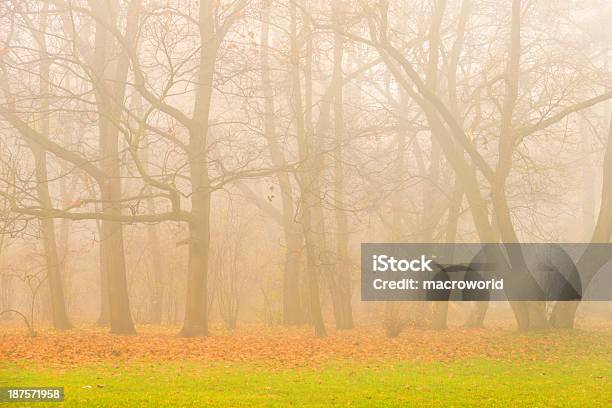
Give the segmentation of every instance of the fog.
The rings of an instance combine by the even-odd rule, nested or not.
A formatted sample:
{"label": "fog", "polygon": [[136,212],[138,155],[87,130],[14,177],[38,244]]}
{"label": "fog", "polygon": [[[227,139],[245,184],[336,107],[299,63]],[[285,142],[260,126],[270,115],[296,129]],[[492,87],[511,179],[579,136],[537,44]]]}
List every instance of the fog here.
{"label": "fog", "polygon": [[349,329],[357,325],[382,325],[392,337],[406,327],[506,325],[524,330],[575,325],[611,318],[609,303],[533,302],[510,306],[505,302],[362,302],[360,298],[360,244],[366,242],[581,242],[610,243],[612,230],[611,49],[612,6],[609,1],[397,0],[233,0],[3,0],[0,9],[0,327],[25,324],[29,329],[100,324],[115,333],[134,333],[140,324],[171,325],[181,336],[205,336],[221,325],[231,329],[244,325],[312,325],[314,334],[323,337],[330,328]]}

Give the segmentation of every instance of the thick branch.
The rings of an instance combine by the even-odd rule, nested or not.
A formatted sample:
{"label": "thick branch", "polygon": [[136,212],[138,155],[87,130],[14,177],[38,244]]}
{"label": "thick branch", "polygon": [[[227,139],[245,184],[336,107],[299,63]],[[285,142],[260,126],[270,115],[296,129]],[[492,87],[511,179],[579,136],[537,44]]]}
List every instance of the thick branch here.
{"label": "thick branch", "polygon": [[547,119],[542,120],[534,124],[523,127],[518,130],[519,143],[524,138],[536,132],[544,129],[562,120],[570,114],[575,113],[612,98],[612,90],[603,94],[565,108],[556,114]]}

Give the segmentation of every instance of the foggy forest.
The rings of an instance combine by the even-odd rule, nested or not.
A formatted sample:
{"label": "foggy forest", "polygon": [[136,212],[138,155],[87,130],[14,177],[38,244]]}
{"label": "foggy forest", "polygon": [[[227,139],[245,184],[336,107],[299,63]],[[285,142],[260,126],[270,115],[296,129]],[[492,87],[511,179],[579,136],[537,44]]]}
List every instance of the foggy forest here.
{"label": "foggy forest", "polygon": [[37,0],[1,0],[0,13],[0,328],[15,327],[34,335],[45,327],[61,330],[96,325],[116,334],[134,334],[147,325],[167,326],[179,337],[199,337],[247,326],[305,326],[312,337],[371,324],[393,338],[408,328],[484,327],[498,321],[521,331],[567,328],[612,317],[609,302],[361,302],[360,295],[360,244],[365,242],[486,243],[546,242],[609,243],[612,235],[611,3],[603,0]]}

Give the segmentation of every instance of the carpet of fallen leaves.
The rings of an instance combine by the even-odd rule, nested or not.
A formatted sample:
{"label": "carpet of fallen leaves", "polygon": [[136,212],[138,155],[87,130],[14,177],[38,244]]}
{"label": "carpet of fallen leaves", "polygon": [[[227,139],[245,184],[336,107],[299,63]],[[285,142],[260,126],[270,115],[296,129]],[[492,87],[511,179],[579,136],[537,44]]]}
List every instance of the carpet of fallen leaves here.
{"label": "carpet of fallen leaves", "polygon": [[443,332],[417,329],[406,330],[397,338],[387,338],[380,327],[362,327],[347,331],[333,331],[325,338],[314,338],[311,328],[275,328],[247,327],[230,332],[220,331],[206,338],[182,338],[176,336],[176,328],[142,326],[138,328],[138,335],[115,335],[107,333],[103,328],[83,327],[64,332],[45,330],[32,339],[21,330],[0,327],[0,361],[30,361],[36,363],[71,366],[106,361],[177,361],[181,360],[243,362],[261,361],[288,366],[306,366],[339,360],[381,360],[385,359],[435,361],[449,361],[466,358],[547,360],[579,355],[590,356],[610,356],[612,351],[612,328],[608,327],[594,330],[554,331],[520,334],[508,329],[451,329]]}

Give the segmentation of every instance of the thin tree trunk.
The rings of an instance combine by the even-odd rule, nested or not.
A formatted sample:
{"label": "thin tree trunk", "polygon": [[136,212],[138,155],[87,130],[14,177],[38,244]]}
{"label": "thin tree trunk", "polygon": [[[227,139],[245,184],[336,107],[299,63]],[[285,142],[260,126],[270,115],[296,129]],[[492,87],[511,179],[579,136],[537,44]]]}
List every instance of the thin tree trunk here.
{"label": "thin tree trunk", "polygon": [[[285,238],[286,250],[283,278],[283,324],[288,325],[300,324],[304,322],[304,318],[301,306],[299,288],[299,278],[300,254],[303,240],[298,225],[294,220],[294,213],[293,194],[289,174],[285,172],[279,172],[277,176],[280,190],[283,211],[282,218],[282,225]],[[263,12],[261,38],[261,48],[262,84],[264,99],[264,131],[273,164],[278,167],[283,167],[287,164],[281,147],[278,141],[274,117],[275,113],[272,85],[270,74],[269,51],[270,46],[269,42],[270,13],[271,3],[267,3],[264,7]]]}
{"label": "thin tree trunk", "polygon": [[[336,232],[336,269],[338,298],[335,307],[336,325],[337,329],[352,329],[354,326],[351,301],[351,288],[350,261],[348,251],[348,243],[349,237],[347,216],[344,207],[345,182],[343,160],[343,154],[346,132],[344,124],[343,103],[343,79],[342,68],[344,47],[343,38],[339,33],[334,32],[334,66],[333,70],[334,116],[334,126],[336,146],[334,160],[334,181]],[[335,0],[333,5],[335,18],[341,17],[340,1]]]}
{"label": "thin tree trunk", "polygon": [[299,65],[300,59],[300,49],[297,31],[297,8],[295,2],[290,4],[291,56],[292,69],[291,71],[293,98],[292,97],[293,106],[296,117],[296,127],[298,143],[298,154],[303,164],[300,169],[299,180],[301,192],[301,214],[300,219],[306,246],[306,254],[308,278],[309,308],[315,331],[315,335],[321,337],[326,335],[326,331],[321,310],[319,290],[320,260],[320,252],[323,248],[318,247],[314,227],[315,222],[313,214],[319,201],[316,182],[315,169],[317,159],[315,155],[314,136],[311,132],[307,134],[305,122],[305,112],[303,107]]}
{"label": "thin tree trunk", "polygon": [[[453,251],[453,246],[456,241],[457,236],[458,222],[460,214],[461,206],[463,199],[463,191],[458,182],[455,182],[454,190],[453,193],[448,211],[447,225],[446,228],[445,243],[448,245],[449,251]],[[447,328],[447,321],[449,305],[449,301],[439,301],[434,303],[432,321],[431,325],[434,330],[443,330]],[[449,259],[453,258],[449,255]]]}
{"label": "thin tree trunk", "polygon": [[[62,269],[58,254],[54,220],[46,218],[40,220],[47,271],[47,279],[49,284],[51,309],[53,324],[56,329],[63,330],[73,328],[67,316],[62,278]],[[37,37],[40,49],[40,94],[44,96],[41,101],[40,112],[40,133],[48,138],[50,130],[49,115],[50,104],[47,97],[50,93],[49,75],[50,61],[47,52],[45,33],[47,24],[46,13],[43,13],[39,34]],[[46,152],[37,144],[29,143],[35,160],[35,171],[38,199],[42,207],[47,209],[52,208],[52,204],[48,185],[47,162]]]}
{"label": "thin tree trunk", "polygon": [[[58,249],[60,266],[62,273],[62,281],[64,285],[64,292],[70,300],[69,292],[70,294],[73,277],[73,274],[71,269],[67,267],[68,263],[70,248],[70,230],[71,224],[68,219],[61,219],[59,222],[59,227],[58,238],[59,242]],[[59,187],[62,206],[67,207],[71,201],[71,196],[74,191],[75,183],[77,179],[75,174],[70,191],[67,186],[67,181],[63,176],[59,181]],[[68,168],[63,161],[61,166],[61,170],[65,175],[68,171]],[[67,311],[70,311],[71,307],[69,300],[66,304]],[[69,136],[65,135],[65,140],[69,139]]]}
{"label": "thin tree trunk", "polygon": [[[424,185],[422,193],[423,212],[420,225],[421,242],[432,242],[436,226],[440,220],[436,215],[438,209],[434,203],[441,203],[440,194],[437,186],[439,181],[440,173],[441,156],[440,145],[436,139],[432,137],[431,150],[429,164],[427,174],[423,174],[427,179]],[[428,61],[425,84],[433,92],[438,92],[438,76],[440,37],[440,30],[446,6],[446,0],[436,0],[434,3],[434,10],[432,18],[432,22],[429,33],[429,50]],[[447,130],[440,129],[442,132]]]}
{"label": "thin tree trunk", "polygon": [[[150,256],[150,266],[153,272],[153,290],[151,302],[151,310],[149,318],[149,322],[152,324],[161,324],[162,316],[164,292],[164,285],[161,249],[158,236],[157,225],[148,225],[147,230],[148,248]],[[149,197],[147,200],[147,206],[149,213],[154,213],[155,208],[153,199]]]}
{"label": "thin tree trunk", "polygon": [[[51,311],[53,323],[55,329],[63,330],[72,328],[66,312],[65,300],[61,273],[62,269],[58,254],[55,233],[54,219],[45,218],[40,220],[47,271],[47,278],[49,285],[51,305]],[[37,146],[32,146],[35,158],[38,198],[43,208],[51,208],[51,201],[48,188],[47,180],[46,157],[46,152]]]}
{"label": "thin tree trunk", "polygon": [[[161,324],[163,311],[164,287],[164,278],[161,251],[158,235],[158,229],[156,224],[151,224],[146,226],[150,267],[153,273],[153,279],[150,297],[151,306],[147,319],[148,323],[157,325]],[[134,109],[141,116],[143,112],[141,95],[137,94],[133,95]],[[142,160],[145,166],[150,166],[150,153],[151,147],[147,144],[142,151]],[[147,211],[151,214],[155,213],[155,200],[149,195],[146,200]],[[152,190],[149,186],[146,191],[151,194]]]}
{"label": "thin tree trunk", "polygon": [[[512,0],[512,12],[509,54],[505,75],[506,93],[503,104],[500,130],[499,153],[499,158],[492,186],[492,201],[495,217],[502,241],[506,243],[517,243],[518,239],[511,220],[510,211],[506,198],[505,183],[512,167],[512,158],[515,142],[515,132],[513,126],[513,116],[518,96],[521,44],[521,0]],[[519,330],[527,330],[545,328],[548,324],[544,313],[545,309],[543,302],[510,302],[516,317]],[[527,269],[519,249],[510,259],[519,263],[511,266],[515,273],[522,273]]]}

